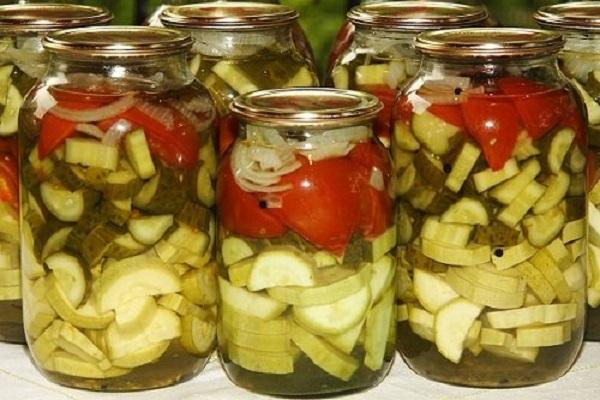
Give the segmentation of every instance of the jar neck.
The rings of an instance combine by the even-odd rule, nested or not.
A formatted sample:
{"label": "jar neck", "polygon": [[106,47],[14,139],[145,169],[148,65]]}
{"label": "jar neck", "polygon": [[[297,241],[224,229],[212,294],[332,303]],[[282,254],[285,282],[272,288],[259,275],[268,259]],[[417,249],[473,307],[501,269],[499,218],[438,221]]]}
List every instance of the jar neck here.
{"label": "jar neck", "polygon": [[7,46],[3,52],[8,61],[14,63],[20,69],[28,75],[37,79],[41,78],[46,70],[48,57],[42,45],[42,39],[45,33],[23,33],[12,37],[6,36],[0,37],[0,42]]}
{"label": "jar neck", "polygon": [[189,71],[186,54],[180,53],[174,55],[127,59],[123,58],[101,59],[87,59],[75,58],[54,53],[50,55],[47,71],[42,83],[54,85],[65,83],[71,87],[89,90],[96,85],[107,86],[116,90],[125,92],[133,90],[154,91],[161,91],[177,89],[192,82],[194,78]]}
{"label": "jar neck", "polygon": [[415,50],[413,45],[414,39],[418,33],[416,32],[396,31],[377,29],[369,27],[357,27],[354,38],[354,47],[364,49],[375,54],[385,54],[391,59],[402,59],[411,58],[418,59],[419,57]]}
{"label": "jar neck", "polygon": [[600,55],[600,49],[598,49],[598,42],[600,39],[600,32],[583,32],[565,31],[561,31],[561,33],[564,37],[566,42],[564,48],[564,52],[577,53],[589,55]]}
{"label": "jar neck", "polygon": [[266,29],[256,30],[222,31],[206,29],[199,29],[190,31],[195,42],[192,49],[193,53],[211,57],[238,58],[250,56],[266,48],[275,53],[284,53],[295,49],[292,33],[292,24],[283,26]]}

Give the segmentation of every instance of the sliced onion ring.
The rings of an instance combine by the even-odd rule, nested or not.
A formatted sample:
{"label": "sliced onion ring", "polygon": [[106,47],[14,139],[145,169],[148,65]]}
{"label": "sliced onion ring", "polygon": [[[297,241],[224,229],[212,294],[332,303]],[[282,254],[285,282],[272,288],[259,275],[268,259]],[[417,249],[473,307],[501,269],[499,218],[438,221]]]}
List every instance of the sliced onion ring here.
{"label": "sliced onion ring", "polygon": [[108,105],[89,110],[74,110],[59,106],[55,106],[48,111],[58,117],[69,121],[78,122],[93,122],[102,120],[112,118],[132,108],[136,103],[136,99],[133,94],[129,94]]}

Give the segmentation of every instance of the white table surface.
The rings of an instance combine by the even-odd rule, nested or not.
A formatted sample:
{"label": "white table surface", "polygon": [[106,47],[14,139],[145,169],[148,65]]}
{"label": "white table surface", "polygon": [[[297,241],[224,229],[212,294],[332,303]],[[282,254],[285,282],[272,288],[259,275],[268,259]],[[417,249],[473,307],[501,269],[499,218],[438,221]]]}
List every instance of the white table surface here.
{"label": "white table surface", "polygon": [[[534,400],[593,400],[600,399],[600,343],[586,343],[578,360],[569,373],[557,381],[548,384],[519,389],[490,390],[486,389],[469,389],[431,382],[411,372],[398,356],[390,374],[384,382],[372,390],[339,398],[354,399],[401,400],[480,400],[489,399]],[[134,393],[99,393],[63,388],[44,379],[31,363],[26,350],[23,346],[0,343],[0,400],[105,400],[109,399],[126,400],[192,400],[211,399],[240,400],[266,398],[237,388],[229,381],[215,358],[207,365],[205,370],[194,379],[170,388]]]}

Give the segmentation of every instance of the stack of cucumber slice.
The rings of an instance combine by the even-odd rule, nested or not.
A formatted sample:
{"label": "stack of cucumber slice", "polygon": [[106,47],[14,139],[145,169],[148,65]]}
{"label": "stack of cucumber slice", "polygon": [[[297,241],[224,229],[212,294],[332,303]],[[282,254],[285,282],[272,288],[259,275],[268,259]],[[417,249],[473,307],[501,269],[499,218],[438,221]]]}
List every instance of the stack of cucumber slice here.
{"label": "stack of cucumber slice", "polygon": [[[414,351],[430,341],[441,357],[428,358],[428,362],[446,369],[444,359],[454,364],[492,368],[490,359],[498,367],[512,363],[535,363],[548,357],[571,359],[574,355],[570,342],[579,340],[583,327],[586,292],[585,265],[585,216],[583,187],[585,158],[575,139],[576,134],[570,127],[558,126],[541,139],[531,139],[526,132],[521,134],[511,155],[501,168],[488,167],[480,146],[462,133],[464,129],[429,111],[412,114],[410,121],[397,120],[392,150],[396,162],[398,206],[398,297],[400,301],[397,314],[402,332],[406,327],[415,335],[400,342],[400,349],[411,364]],[[490,379],[498,379],[498,374],[490,372]]]}

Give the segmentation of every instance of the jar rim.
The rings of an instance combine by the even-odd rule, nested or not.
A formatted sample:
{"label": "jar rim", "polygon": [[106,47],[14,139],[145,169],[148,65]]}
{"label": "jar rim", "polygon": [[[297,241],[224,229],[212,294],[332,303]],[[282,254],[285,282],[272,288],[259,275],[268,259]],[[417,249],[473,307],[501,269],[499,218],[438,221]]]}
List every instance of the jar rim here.
{"label": "jar rim", "polygon": [[600,31],[600,4],[596,1],[584,1],[578,2],[540,7],[534,15],[534,18],[539,25],[546,28],[560,29],[578,31]]}
{"label": "jar rim", "polygon": [[286,127],[309,126],[319,128],[362,123],[374,119],[383,106],[377,97],[370,94],[358,91],[327,88],[288,88],[256,91],[236,97],[230,107],[234,116],[247,122],[256,122],[264,126]]}
{"label": "jar rim", "polygon": [[99,27],[92,27],[69,29],[52,32],[45,37],[42,42],[45,49],[58,54],[83,58],[135,58],[177,54],[190,50],[193,40],[189,34],[176,30],[164,28],[143,26],[101,26]]}
{"label": "jar rim", "polygon": [[425,55],[447,58],[469,58],[492,59],[516,57],[531,58],[540,57],[558,53],[563,47],[565,42],[563,36],[555,32],[536,29],[510,28],[466,28],[462,29],[454,29],[425,32],[418,35],[415,44],[416,49]]}
{"label": "jar rim", "polygon": [[237,29],[249,30],[266,28],[290,24],[299,18],[299,14],[296,10],[283,5],[246,2],[224,3],[206,3],[167,7],[159,17],[164,26],[172,27],[194,29],[228,30]]}
{"label": "jar rim", "polygon": [[442,28],[454,28],[479,25],[489,17],[486,7],[442,2],[402,1],[404,2],[387,1],[387,2],[354,6],[347,14],[347,18],[354,24],[358,26],[390,30],[398,30],[417,31],[436,30]]}
{"label": "jar rim", "polygon": [[44,32],[67,28],[81,27],[85,26],[106,24],[113,19],[112,13],[108,10],[102,7],[98,7],[70,4],[22,4],[0,6],[0,36],[7,33],[14,34]]}

